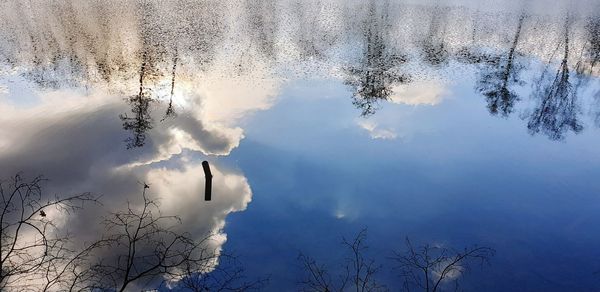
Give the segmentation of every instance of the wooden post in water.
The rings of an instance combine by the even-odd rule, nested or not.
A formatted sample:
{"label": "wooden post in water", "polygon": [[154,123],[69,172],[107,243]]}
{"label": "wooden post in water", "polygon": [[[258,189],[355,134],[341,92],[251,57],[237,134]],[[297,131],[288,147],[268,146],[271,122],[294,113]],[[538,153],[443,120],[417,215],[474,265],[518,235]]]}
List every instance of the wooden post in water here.
{"label": "wooden post in water", "polygon": [[212,174],[210,170],[209,164],[207,161],[203,161],[202,164],[205,176],[205,201],[210,201],[211,199],[212,179]]}

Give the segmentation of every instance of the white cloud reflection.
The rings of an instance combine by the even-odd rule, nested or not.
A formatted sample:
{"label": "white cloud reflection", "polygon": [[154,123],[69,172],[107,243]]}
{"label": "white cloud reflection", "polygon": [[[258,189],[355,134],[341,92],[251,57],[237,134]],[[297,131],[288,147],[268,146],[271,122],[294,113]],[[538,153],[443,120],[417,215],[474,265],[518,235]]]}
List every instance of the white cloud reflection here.
{"label": "white cloud reflection", "polygon": [[389,128],[383,128],[379,127],[375,121],[363,119],[361,119],[356,122],[361,128],[369,132],[370,137],[373,139],[391,140],[395,139],[399,136],[393,129]]}
{"label": "white cloud reflection", "polygon": [[393,93],[390,97],[391,102],[398,104],[415,105],[427,105],[434,106],[439,104],[449,93],[445,85],[442,81],[432,80],[428,80],[426,81],[417,81],[407,84],[397,85],[392,88]]}
{"label": "white cloud reflection", "polygon": [[[213,199],[210,203],[203,200],[204,180],[201,162],[184,153],[202,153],[206,155],[227,155],[240,144],[243,134],[242,128],[209,122],[215,119],[227,119],[232,116],[241,117],[247,112],[270,107],[268,102],[275,93],[272,89],[262,95],[255,91],[253,96],[244,96],[243,92],[252,90],[239,85],[233,92],[227,92],[228,85],[223,84],[220,92],[207,90],[204,94],[189,95],[191,101],[201,106],[181,108],[176,118],[162,122],[155,118],[155,127],[149,131],[145,147],[127,150],[123,141],[130,134],[123,129],[118,115],[131,110],[121,97],[112,95],[102,90],[95,90],[85,95],[78,91],[64,90],[39,92],[39,99],[34,105],[23,107],[17,106],[9,100],[0,99],[0,171],[0,177],[7,178],[21,171],[27,176],[43,175],[51,180],[45,186],[46,193],[65,195],[89,191],[102,196],[102,206],[56,219],[60,226],[67,228],[77,240],[89,240],[102,233],[101,218],[109,211],[120,210],[128,201],[139,202],[141,193],[139,182],[146,182],[151,185],[149,196],[159,198],[162,214],[179,216],[184,224],[179,227],[198,239],[202,239],[208,234],[218,234],[210,240],[211,250],[219,251],[226,240],[223,230],[227,214],[244,210],[253,196],[245,176],[221,167],[218,160],[214,160],[211,167],[213,174]],[[219,100],[227,100],[227,106],[236,109],[234,113],[222,112],[212,112]],[[153,111],[158,114],[165,111],[159,103]],[[246,85],[260,86],[258,82],[246,81]],[[254,103],[244,98],[256,98],[260,102]],[[49,218],[61,215],[48,212]],[[205,109],[204,104],[213,104]]]}

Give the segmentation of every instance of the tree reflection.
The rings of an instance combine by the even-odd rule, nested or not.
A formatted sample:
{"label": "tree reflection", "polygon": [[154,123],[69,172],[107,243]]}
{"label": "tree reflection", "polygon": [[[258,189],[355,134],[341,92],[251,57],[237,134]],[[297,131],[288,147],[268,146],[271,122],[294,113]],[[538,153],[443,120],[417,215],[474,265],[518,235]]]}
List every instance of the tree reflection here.
{"label": "tree reflection", "polygon": [[[42,191],[42,186],[45,181],[41,176],[28,180],[17,174],[9,180],[0,180],[0,291],[60,291],[52,286],[61,285],[69,270],[79,263],[87,251],[77,253],[69,249],[70,236],[62,235],[56,223],[43,211],[58,212],[62,215],[68,215],[85,207],[90,204],[99,203],[98,197],[88,193],[84,193],[66,197],[46,198]],[[36,282],[41,289],[35,290],[29,286]]]}
{"label": "tree reflection", "polygon": [[149,184],[142,183],[141,203],[128,203],[119,210],[107,210],[107,215],[101,217],[104,228],[91,240],[84,242],[79,238],[80,233],[71,234],[66,230],[70,227],[60,222],[75,219],[76,212],[91,213],[102,203],[99,196],[84,193],[63,197],[48,197],[43,191],[44,178],[38,177],[28,180],[17,174],[9,180],[0,179],[0,291],[131,291],[158,288],[168,281],[182,291],[258,291],[268,282],[268,278],[255,279],[247,278],[243,265],[233,256],[211,246],[217,239],[218,233],[194,234],[180,229],[184,226],[181,217],[162,215],[159,202],[149,195]]}
{"label": "tree reflection", "polygon": [[128,98],[128,101],[131,105],[131,112],[135,115],[131,117],[126,114],[120,115],[120,118],[123,122],[123,129],[131,131],[133,136],[126,139],[128,149],[145,146],[146,132],[153,128],[153,121],[150,112],[150,104],[153,100],[150,90],[144,83],[145,77],[149,70],[147,59],[147,54],[143,53],[143,61],[140,69],[139,86],[139,93]]}
{"label": "tree reflection", "polygon": [[444,40],[445,30],[445,24],[443,23],[446,19],[447,10],[444,9],[437,5],[431,9],[431,20],[428,33],[425,39],[422,41],[421,48],[423,52],[424,61],[429,64],[435,66],[443,65],[448,61],[449,53],[447,46]]}
{"label": "tree reflection", "polygon": [[173,65],[171,75],[171,85],[169,101],[163,120],[167,118],[174,117],[176,114],[173,105],[173,99],[175,87],[176,77],[176,73],[178,58],[178,54],[176,49],[173,59]]}
{"label": "tree reflection", "polygon": [[300,1],[293,4],[294,5],[292,13],[293,21],[302,24],[297,26],[293,34],[294,44],[298,51],[299,56],[301,60],[326,60],[326,51],[337,44],[342,36],[329,32],[331,28],[325,25],[320,25],[319,21],[323,21],[322,16],[325,12],[321,11],[327,8],[327,5],[332,5],[329,2],[325,3],[320,0],[315,0],[310,6],[305,2]]}
{"label": "tree reflection", "polygon": [[588,39],[587,56],[589,59],[590,71],[594,69],[596,65],[600,63],[600,15],[596,15],[589,18],[586,27],[586,31]]}
{"label": "tree reflection", "polygon": [[[599,63],[600,65],[600,13],[590,17],[586,25],[586,29],[588,40],[587,53],[587,57],[589,61],[589,68],[587,74],[591,76]],[[594,122],[597,127],[600,127],[600,111],[596,111],[594,115]],[[596,108],[600,108],[600,89],[595,94],[594,98],[595,102]]]}
{"label": "tree reflection", "polygon": [[250,40],[257,45],[259,52],[269,60],[276,58],[276,39],[277,26],[276,17],[277,3],[272,0],[248,0],[245,4],[245,15],[247,23],[247,33],[251,36]]}
{"label": "tree reflection", "polygon": [[472,267],[479,265],[489,264],[497,251],[489,247],[473,245],[462,249],[456,249],[438,244],[430,245],[414,246],[407,237],[405,249],[393,251],[393,255],[390,259],[394,261],[393,270],[399,273],[402,283],[394,283],[390,289],[378,281],[378,274],[386,270],[384,266],[380,265],[373,259],[368,256],[366,229],[362,229],[352,240],[343,239],[342,244],[348,254],[344,262],[340,264],[341,271],[338,275],[332,274],[333,270],[310,257],[301,253],[298,258],[304,274],[300,283],[302,291],[328,292],[333,291],[415,291],[436,292],[452,290],[458,291],[459,283],[467,274]]}
{"label": "tree reflection", "polygon": [[[553,54],[552,50],[536,43],[551,33],[546,27],[525,30],[524,25],[535,20],[552,27],[560,18],[541,19],[533,16],[527,21],[521,15],[516,25],[488,26],[506,18],[507,14],[485,15],[496,19],[467,26],[463,18],[471,12],[467,9],[445,7],[440,4],[420,7],[390,6],[390,2],[373,0],[350,4],[317,0],[309,2],[287,2],[247,0],[238,3],[178,0],[174,1],[144,1],[124,2],[121,8],[106,3],[52,2],[37,1],[37,5],[0,3],[0,57],[3,72],[6,67],[43,89],[108,87],[111,92],[123,97],[132,108],[121,115],[124,130],[132,132],[126,146],[130,148],[143,146],[148,132],[154,127],[151,110],[162,102],[161,113],[154,115],[155,119],[162,121],[175,116],[177,106],[174,97],[183,81],[194,81],[210,68],[214,74],[254,76],[255,70],[263,70],[284,79],[287,72],[309,75],[313,72],[336,72],[343,67],[344,83],[352,88],[352,103],[365,117],[374,114],[380,102],[392,98],[394,87],[412,81],[408,73],[434,75],[439,72],[443,79],[454,79],[443,66],[450,64],[450,57],[466,65],[461,70],[470,71],[475,64],[480,71],[477,76],[476,91],[485,97],[488,111],[493,115],[507,117],[513,113],[520,98],[516,90],[522,84],[526,59],[536,60]],[[577,119],[576,94],[597,75],[600,62],[600,17],[597,13],[586,18],[571,17],[569,29],[559,47],[566,50],[555,76],[542,75],[533,95],[539,102],[527,125],[531,133],[544,132],[557,141],[568,131],[578,132],[583,127]],[[31,19],[21,21],[16,15],[25,14]],[[419,62],[411,62],[410,67],[405,64],[409,58]],[[476,35],[480,25],[484,28]]]}
{"label": "tree reflection", "polygon": [[534,90],[533,97],[539,100],[539,104],[530,117],[528,124],[529,131],[532,135],[541,132],[548,136],[552,140],[562,140],[568,130],[578,133],[584,128],[578,119],[577,92],[570,80],[570,71],[568,62],[569,54],[569,32],[570,20],[567,19],[564,31],[564,52],[562,60],[558,67],[554,78],[546,78],[543,74],[539,84]]}
{"label": "tree reflection", "polygon": [[486,66],[483,68],[476,85],[476,90],[485,96],[489,112],[493,115],[499,114],[505,117],[512,113],[515,102],[519,100],[518,96],[511,87],[514,85],[521,85],[524,83],[520,78],[520,73],[525,67],[516,61],[517,54],[516,50],[521,36],[521,32],[525,16],[522,14],[518,21],[517,29],[511,46],[507,54],[499,57],[490,62],[488,58],[481,58],[480,61],[488,61]]}
{"label": "tree reflection", "polygon": [[[145,146],[146,132],[153,128],[153,121],[150,111],[150,104],[155,100],[151,84],[155,83],[163,76],[163,72],[159,68],[159,63],[163,62],[166,54],[166,49],[165,42],[159,37],[164,36],[159,30],[160,28],[156,26],[156,22],[152,20],[152,16],[153,7],[147,1],[141,4],[139,9],[142,14],[140,21],[142,47],[141,60],[141,64],[139,72],[139,89],[137,94],[128,98],[128,101],[131,105],[131,112],[134,114],[132,118],[126,114],[119,115],[123,123],[123,128],[132,132],[132,136],[126,139],[128,149],[138,147]],[[174,77],[176,66],[173,66],[172,89],[174,86]]]}
{"label": "tree reflection", "polygon": [[364,44],[364,49],[361,62],[358,66],[349,68],[346,83],[354,88],[353,99],[353,105],[362,110],[361,115],[366,116],[374,114],[377,110],[376,105],[381,100],[388,100],[392,92],[391,88],[394,84],[401,83],[406,83],[410,81],[410,77],[406,74],[399,72],[398,66],[406,62],[406,57],[390,51],[385,39],[386,27],[388,20],[387,8],[381,7],[377,7],[375,1],[370,1],[368,15],[363,28]]}
{"label": "tree reflection", "polygon": [[415,248],[407,237],[406,242],[407,251],[403,252],[395,252],[393,259],[397,262],[400,275],[404,281],[404,289],[407,291],[419,290],[429,292],[444,291],[446,287],[458,292],[459,281],[471,265],[478,263],[482,265],[489,264],[489,260],[494,256],[495,250],[488,247],[481,247],[477,246],[467,247],[462,250],[458,250],[446,247],[426,245]]}
{"label": "tree reflection", "polygon": [[189,64],[196,65],[195,72],[199,71],[210,62],[221,37],[224,25],[214,10],[219,4],[211,5],[184,0],[178,0],[168,5],[153,1],[125,3],[119,8],[108,6],[103,3],[65,3],[41,4],[32,11],[25,3],[7,7],[23,13],[29,13],[37,21],[20,23],[15,27],[23,31],[23,36],[13,36],[8,42],[0,44],[3,63],[40,88],[57,90],[67,87],[88,89],[98,85],[107,87],[118,95],[130,96],[124,99],[131,105],[131,113],[120,115],[124,129],[132,132],[132,136],[127,140],[127,148],[144,146],[147,131],[152,129],[151,104],[166,99],[168,103],[162,120],[176,115],[173,98],[183,58]]}
{"label": "tree reflection", "polygon": [[352,290],[357,292],[380,291],[388,291],[385,286],[377,282],[375,275],[379,272],[381,268],[373,259],[367,258],[365,254],[368,249],[366,242],[367,230],[363,229],[351,240],[343,239],[342,245],[347,251],[348,255],[343,266],[344,272],[336,277],[333,277],[324,265],[321,265],[314,259],[301,253],[298,257],[298,259],[306,276],[300,281],[301,291],[328,292],[338,291],[340,292]]}

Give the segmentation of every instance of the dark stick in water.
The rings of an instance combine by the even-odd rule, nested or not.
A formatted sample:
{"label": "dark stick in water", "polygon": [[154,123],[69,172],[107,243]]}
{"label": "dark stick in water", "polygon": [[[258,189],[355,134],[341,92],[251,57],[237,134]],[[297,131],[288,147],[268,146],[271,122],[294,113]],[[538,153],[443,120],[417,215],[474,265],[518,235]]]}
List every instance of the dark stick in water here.
{"label": "dark stick in water", "polygon": [[209,164],[207,161],[203,161],[202,164],[205,176],[205,201],[210,201],[211,199],[212,179],[212,174],[210,170]]}

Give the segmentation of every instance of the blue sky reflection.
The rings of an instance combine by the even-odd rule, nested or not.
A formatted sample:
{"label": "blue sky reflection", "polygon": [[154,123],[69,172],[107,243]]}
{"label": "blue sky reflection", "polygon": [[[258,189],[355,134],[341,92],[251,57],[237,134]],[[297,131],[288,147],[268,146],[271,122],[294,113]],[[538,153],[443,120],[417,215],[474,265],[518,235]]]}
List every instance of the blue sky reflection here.
{"label": "blue sky reflection", "polygon": [[[528,134],[523,121],[517,115],[507,119],[490,117],[481,98],[473,93],[469,82],[450,85],[452,94],[435,106],[414,106],[386,104],[374,118],[399,131],[402,138],[383,140],[373,139],[356,124],[356,110],[347,101],[349,92],[335,81],[295,81],[283,88],[279,102],[269,111],[246,120],[246,138],[227,160],[235,161],[244,172],[254,192],[252,207],[244,212],[227,217],[229,238],[226,247],[240,253],[247,260],[249,272],[272,274],[273,287],[293,287],[296,255],[300,249],[328,262],[341,257],[338,247],[341,236],[350,236],[362,227],[368,227],[370,248],[380,261],[385,262],[392,249],[402,248],[404,236],[423,242],[437,242],[454,246],[476,243],[492,246],[498,251],[491,268],[478,271],[463,284],[464,289],[476,291],[536,290],[556,291],[589,289],[597,279],[593,272],[600,266],[591,259],[600,257],[591,247],[599,243],[600,236],[594,235],[594,227],[600,216],[596,211],[600,203],[599,169],[598,130],[594,128],[560,142]],[[390,273],[382,276],[393,283],[399,279]]]}

